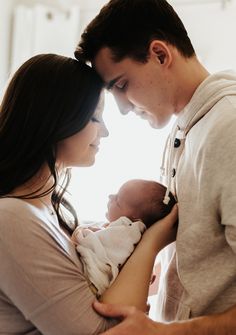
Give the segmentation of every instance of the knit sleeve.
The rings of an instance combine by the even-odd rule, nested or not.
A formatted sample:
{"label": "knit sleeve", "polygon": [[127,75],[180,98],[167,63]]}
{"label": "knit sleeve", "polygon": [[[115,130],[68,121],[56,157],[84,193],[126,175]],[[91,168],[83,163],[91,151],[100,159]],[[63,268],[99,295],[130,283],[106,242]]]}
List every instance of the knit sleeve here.
{"label": "knit sleeve", "polygon": [[[70,335],[74,334],[81,335],[87,335],[98,334],[113,325],[114,321],[106,319],[100,316],[93,310],[92,305],[95,298],[83,273],[81,263],[75,261],[62,245],[66,242],[63,236],[59,234],[57,240],[44,227],[41,220],[23,213],[17,215],[0,209],[0,260],[1,264],[0,273],[0,288],[12,303],[12,307],[18,310],[24,320],[32,323],[32,328],[34,327],[41,333],[45,335]],[[68,239],[68,245],[72,242]],[[60,239],[65,241],[61,244]]]}

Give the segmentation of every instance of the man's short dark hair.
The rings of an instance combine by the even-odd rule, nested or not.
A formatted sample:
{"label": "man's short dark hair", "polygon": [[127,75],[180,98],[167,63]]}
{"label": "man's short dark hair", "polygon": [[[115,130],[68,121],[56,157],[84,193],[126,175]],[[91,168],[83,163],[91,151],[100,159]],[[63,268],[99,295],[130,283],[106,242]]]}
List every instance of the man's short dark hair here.
{"label": "man's short dark hair", "polygon": [[142,62],[147,62],[148,50],[151,41],[157,39],[168,43],[176,47],[181,54],[187,58],[195,55],[195,52],[186,30],[181,20],[170,4],[164,0],[110,0],[108,4],[103,7],[100,12],[91,22],[87,27],[82,35],[81,40],[75,52],[75,57],[92,62],[102,47],[109,47],[112,52],[114,61],[118,62],[127,57]]}

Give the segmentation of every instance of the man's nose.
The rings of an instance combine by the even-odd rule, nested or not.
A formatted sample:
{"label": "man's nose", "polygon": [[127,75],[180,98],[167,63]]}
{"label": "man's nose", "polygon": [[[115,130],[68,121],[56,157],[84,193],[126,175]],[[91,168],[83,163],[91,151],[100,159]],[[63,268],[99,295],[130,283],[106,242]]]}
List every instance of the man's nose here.
{"label": "man's nose", "polygon": [[132,107],[128,108],[127,107],[126,105],[125,108],[120,108],[119,106],[119,110],[122,115],[127,115],[131,110],[132,112]]}
{"label": "man's nose", "polygon": [[111,194],[108,196],[109,200],[112,200],[113,199],[115,195],[113,194]]}
{"label": "man's nose", "polygon": [[115,93],[114,96],[116,102],[118,107],[121,114],[125,115],[127,114],[134,109],[134,106],[128,99],[124,94]]}

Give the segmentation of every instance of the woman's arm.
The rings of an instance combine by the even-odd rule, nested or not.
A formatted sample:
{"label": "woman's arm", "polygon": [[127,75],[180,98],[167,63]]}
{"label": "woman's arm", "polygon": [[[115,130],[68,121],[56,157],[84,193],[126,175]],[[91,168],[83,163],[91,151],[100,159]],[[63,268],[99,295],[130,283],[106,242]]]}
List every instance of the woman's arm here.
{"label": "woman's arm", "polygon": [[81,264],[75,249],[67,235],[61,233],[59,229],[51,223],[47,223],[30,211],[21,200],[12,200],[12,207],[6,210],[7,202],[4,198],[0,207],[0,289],[1,331],[5,334],[11,332],[18,334],[28,332],[41,333],[45,335],[69,335],[74,334],[93,335],[101,333],[115,324],[114,320],[104,318],[95,312],[92,305],[95,298],[83,273]]}
{"label": "woman's arm", "polygon": [[[69,239],[60,234],[59,229],[50,224],[46,230],[46,224],[27,209],[23,207],[20,201],[15,200],[12,211],[2,210],[0,217],[0,288],[9,299],[10,308],[1,311],[10,317],[13,310],[20,320],[7,323],[5,329],[0,329],[5,333],[9,333],[9,327],[17,327],[16,332],[23,332],[28,326],[31,330],[37,328],[41,333],[54,335],[84,334],[98,334],[115,324],[113,320],[102,317],[94,311],[92,305],[95,298],[90,289],[82,270],[74,248]],[[156,224],[145,233],[142,242],[122,270],[117,280],[103,297],[106,302],[113,302],[120,301],[124,304],[131,303],[137,305],[137,307],[145,309],[148,287],[156,252],[173,239],[173,231],[172,224],[176,219],[177,213]],[[142,273],[149,270],[149,274]],[[74,252],[76,257],[71,257]],[[128,293],[132,288],[132,293]]]}
{"label": "woman's arm", "polygon": [[155,224],[146,231],[133,253],[127,261],[113,284],[109,287],[101,297],[100,301],[107,303],[131,305],[143,311],[146,311],[146,307],[149,285],[156,256],[159,251],[167,245],[175,240],[176,233],[177,211],[177,205],[175,205],[170,214]]}

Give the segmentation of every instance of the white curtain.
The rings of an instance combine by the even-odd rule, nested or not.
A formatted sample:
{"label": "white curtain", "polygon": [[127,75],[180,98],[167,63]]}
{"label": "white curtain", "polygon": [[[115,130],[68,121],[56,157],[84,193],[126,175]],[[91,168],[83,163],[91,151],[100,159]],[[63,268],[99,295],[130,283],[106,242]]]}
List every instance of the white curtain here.
{"label": "white curtain", "polygon": [[23,62],[32,56],[41,53],[57,53],[73,57],[73,52],[78,41],[79,37],[79,33],[80,11],[78,6],[73,6],[67,9],[58,9],[40,4],[38,4],[32,7],[28,7],[24,5],[19,5],[15,8],[13,26],[12,50],[11,65],[11,71],[15,71]]}

